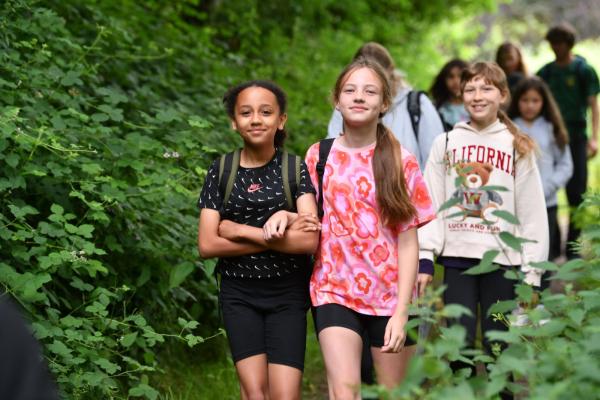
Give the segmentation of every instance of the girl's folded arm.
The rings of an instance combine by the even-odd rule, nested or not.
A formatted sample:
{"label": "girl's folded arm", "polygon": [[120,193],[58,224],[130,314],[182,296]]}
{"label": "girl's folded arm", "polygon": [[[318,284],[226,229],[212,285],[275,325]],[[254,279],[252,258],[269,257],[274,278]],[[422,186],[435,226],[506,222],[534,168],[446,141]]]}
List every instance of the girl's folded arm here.
{"label": "girl's folded arm", "polygon": [[205,208],[201,210],[199,221],[198,249],[199,253],[202,258],[222,257],[228,257],[239,256],[258,253],[266,250],[266,247],[249,241],[241,241],[239,242],[227,239],[219,235],[220,215],[218,211],[211,209]]}
{"label": "girl's folded arm", "polygon": [[[282,237],[269,240],[265,240],[263,229],[244,225],[238,225],[239,230],[238,234],[240,238],[276,251],[292,254],[311,254],[315,252],[317,248],[319,240],[319,233],[317,229],[310,231],[292,229],[286,228]],[[315,196],[309,192],[300,196],[297,200],[297,207],[298,215],[305,214],[317,215]]]}

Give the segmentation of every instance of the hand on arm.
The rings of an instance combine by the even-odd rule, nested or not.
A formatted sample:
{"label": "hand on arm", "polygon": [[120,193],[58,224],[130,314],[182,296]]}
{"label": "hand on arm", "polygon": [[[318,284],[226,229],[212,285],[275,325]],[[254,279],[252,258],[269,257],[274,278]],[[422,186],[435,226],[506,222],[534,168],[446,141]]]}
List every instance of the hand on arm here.
{"label": "hand on arm", "polygon": [[408,319],[408,309],[411,301],[417,273],[418,263],[418,250],[417,227],[401,232],[398,236],[398,276],[402,278],[398,280],[398,300],[396,309],[390,318],[386,327],[384,338],[384,345],[381,349],[381,352],[391,353],[400,351],[404,344],[406,337],[405,326]]}
{"label": "hand on arm", "polygon": [[[284,214],[283,212],[279,215],[274,214],[265,224],[269,226],[267,235],[264,228],[260,228],[239,224],[231,229],[231,236],[236,240],[248,241],[269,249],[290,254],[311,254],[315,252],[318,245],[319,235],[317,229],[311,229],[309,222],[311,218],[303,216],[306,214],[316,214],[316,204],[314,195],[310,194],[303,194],[297,201],[298,217],[293,213]],[[290,220],[293,221],[293,225],[298,225],[301,229],[297,229],[291,226],[287,230],[286,228]],[[279,229],[283,229],[282,236],[277,238],[274,234]],[[312,220],[317,217],[313,216]],[[265,236],[269,237],[268,241]]]}

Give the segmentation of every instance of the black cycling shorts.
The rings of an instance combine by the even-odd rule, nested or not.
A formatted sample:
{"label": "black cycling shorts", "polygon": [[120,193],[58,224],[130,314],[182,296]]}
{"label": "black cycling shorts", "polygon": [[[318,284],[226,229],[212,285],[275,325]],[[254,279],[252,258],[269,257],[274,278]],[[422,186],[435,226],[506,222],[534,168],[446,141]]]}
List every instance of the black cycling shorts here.
{"label": "black cycling shorts", "polygon": [[222,277],[220,291],[220,300],[225,328],[234,362],[259,354],[266,354],[268,363],[281,364],[303,370],[306,342],[306,314],[310,304],[308,289],[308,278],[301,272],[274,279],[239,279]]}
{"label": "black cycling shorts", "polygon": [[[371,346],[379,348],[383,346],[385,331],[389,316],[377,316],[362,314],[342,305],[332,303],[319,306],[313,308],[313,315],[314,323],[317,335],[325,328],[334,326],[347,328],[355,332],[362,337],[363,333],[367,333]],[[410,346],[415,344],[415,341],[407,334],[404,346]],[[409,319],[413,318],[409,316]]]}

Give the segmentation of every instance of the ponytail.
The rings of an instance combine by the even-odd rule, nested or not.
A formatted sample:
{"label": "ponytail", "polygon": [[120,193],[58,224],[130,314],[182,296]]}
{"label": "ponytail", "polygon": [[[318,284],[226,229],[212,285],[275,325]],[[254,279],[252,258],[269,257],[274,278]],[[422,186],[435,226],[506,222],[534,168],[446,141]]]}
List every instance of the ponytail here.
{"label": "ponytail", "polygon": [[379,205],[383,224],[391,227],[408,220],[416,215],[416,210],[409,196],[403,170],[400,144],[387,127],[386,128],[381,121],[377,123],[376,145],[372,162],[376,189],[376,194],[377,204]]}
{"label": "ponytail", "polygon": [[503,110],[498,110],[498,116],[499,120],[504,124],[514,137],[513,145],[515,149],[520,156],[525,156],[527,155],[536,149],[536,145],[533,139],[527,135],[522,132],[507,115]]}

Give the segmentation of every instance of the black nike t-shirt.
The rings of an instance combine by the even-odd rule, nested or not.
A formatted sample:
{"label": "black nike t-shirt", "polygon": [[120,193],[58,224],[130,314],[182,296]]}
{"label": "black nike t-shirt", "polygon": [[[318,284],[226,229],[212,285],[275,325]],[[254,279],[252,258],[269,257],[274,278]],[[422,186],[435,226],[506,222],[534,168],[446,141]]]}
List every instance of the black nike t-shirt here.
{"label": "black nike t-shirt", "polygon": [[[198,203],[199,208],[207,208],[216,210],[220,212],[221,219],[227,219],[237,223],[262,228],[265,222],[277,211],[287,209],[287,203],[283,187],[281,172],[282,152],[277,151],[273,159],[263,166],[255,168],[249,168],[239,167],[228,202],[223,206],[222,195],[219,190],[219,159],[215,160],[208,170]],[[233,257],[220,257],[218,265],[219,270],[225,277],[242,278],[275,278],[308,268],[307,255],[294,255],[268,250],[257,254]],[[305,163],[301,162],[300,180],[297,184],[296,193],[292,193],[294,201],[303,194],[315,192]]]}

